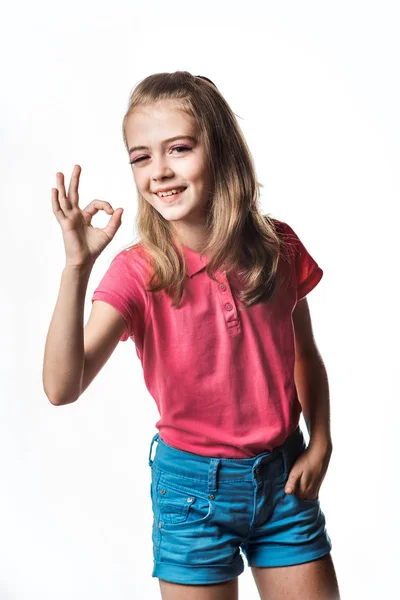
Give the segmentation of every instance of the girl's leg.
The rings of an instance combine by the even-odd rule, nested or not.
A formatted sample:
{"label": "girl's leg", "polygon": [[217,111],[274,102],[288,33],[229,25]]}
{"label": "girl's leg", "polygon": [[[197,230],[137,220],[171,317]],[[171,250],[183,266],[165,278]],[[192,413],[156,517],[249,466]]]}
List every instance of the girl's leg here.
{"label": "girl's leg", "polygon": [[159,582],[162,596],[162,600],[238,600],[238,577],[227,582],[217,584],[201,585],[186,585],[173,583],[159,579]]}
{"label": "girl's leg", "polygon": [[339,588],[331,555],[330,553],[321,558],[306,563],[288,566],[276,567],[252,567],[253,576],[262,600],[304,600],[340,600]]}

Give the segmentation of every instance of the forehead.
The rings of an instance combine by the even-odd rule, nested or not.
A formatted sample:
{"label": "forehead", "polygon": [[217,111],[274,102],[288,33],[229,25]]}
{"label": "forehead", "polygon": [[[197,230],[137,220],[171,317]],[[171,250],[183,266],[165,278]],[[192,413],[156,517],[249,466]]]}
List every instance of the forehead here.
{"label": "forehead", "polygon": [[175,135],[195,135],[196,131],[196,124],[195,119],[182,110],[181,106],[175,100],[163,100],[155,104],[149,105],[137,106],[127,119],[126,123],[125,132],[129,146],[142,144],[148,145]]}

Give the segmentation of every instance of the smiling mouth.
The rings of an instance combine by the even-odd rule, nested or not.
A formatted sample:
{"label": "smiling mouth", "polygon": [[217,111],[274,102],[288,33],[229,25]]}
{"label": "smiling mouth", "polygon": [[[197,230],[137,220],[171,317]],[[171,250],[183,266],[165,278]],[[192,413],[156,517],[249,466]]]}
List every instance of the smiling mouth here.
{"label": "smiling mouth", "polygon": [[160,198],[165,198],[173,196],[178,194],[182,192],[187,188],[184,187],[180,187],[182,188],[175,188],[172,190],[171,190],[173,193],[166,192],[161,195],[158,193],[154,193]]}
{"label": "smiling mouth", "polygon": [[160,196],[157,194],[155,194],[159,200],[160,199],[163,203],[171,203],[181,195],[186,189],[185,187],[184,189],[182,189],[178,192],[177,193],[169,194],[165,196]]}

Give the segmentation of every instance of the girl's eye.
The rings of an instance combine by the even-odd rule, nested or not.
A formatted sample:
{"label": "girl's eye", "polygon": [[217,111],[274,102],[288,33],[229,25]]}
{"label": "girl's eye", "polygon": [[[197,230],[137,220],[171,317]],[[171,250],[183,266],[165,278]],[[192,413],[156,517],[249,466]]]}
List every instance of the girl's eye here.
{"label": "girl's eye", "polygon": [[176,146],[171,149],[175,150],[180,149],[187,150],[191,150],[191,148],[186,146]]}
{"label": "girl's eye", "polygon": [[[171,149],[173,150],[177,150],[179,149],[184,151],[188,151],[192,149],[192,148],[185,146],[176,146]],[[142,156],[132,161],[130,161],[130,164],[134,164],[138,162],[140,162],[146,159],[147,158],[146,156]],[[181,152],[177,152],[180,154],[181,154]]]}

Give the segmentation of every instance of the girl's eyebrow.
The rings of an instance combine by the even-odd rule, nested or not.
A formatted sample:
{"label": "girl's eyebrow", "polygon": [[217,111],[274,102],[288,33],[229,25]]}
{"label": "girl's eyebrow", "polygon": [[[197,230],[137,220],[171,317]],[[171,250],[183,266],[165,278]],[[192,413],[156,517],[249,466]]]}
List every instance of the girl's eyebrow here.
{"label": "girl's eyebrow", "polygon": [[[186,139],[190,140],[195,143],[197,141],[196,138],[190,135],[179,135],[167,139],[162,141],[161,143],[163,144],[179,139]],[[141,145],[143,146],[135,146],[130,148],[129,150],[129,154],[133,152],[133,151],[142,150],[149,150],[149,147],[145,146]]]}

